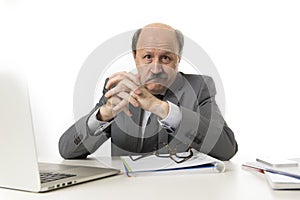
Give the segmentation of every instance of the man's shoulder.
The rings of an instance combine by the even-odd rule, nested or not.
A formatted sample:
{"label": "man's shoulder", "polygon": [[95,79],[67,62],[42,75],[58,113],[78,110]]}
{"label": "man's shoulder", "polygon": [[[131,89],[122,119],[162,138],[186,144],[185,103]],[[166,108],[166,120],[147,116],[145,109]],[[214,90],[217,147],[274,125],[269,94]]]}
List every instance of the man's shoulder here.
{"label": "man's shoulder", "polygon": [[[212,77],[206,75],[190,74],[185,74],[181,72],[180,73],[183,78],[187,82],[185,85],[188,85],[193,88],[193,89],[196,93],[197,94],[204,94],[203,91],[208,91],[211,96],[215,95],[216,93],[215,83],[214,82]],[[186,86],[182,86],[184,87]]]}
{"label": "man's shoulder", "polygon": [[193,83],[198,83],[207,82],[205,83],[209,82],[213,82],[213,81],[212,77],[206,75],[194,74],[186,74],[182,72],[179,72],[188,82]]}

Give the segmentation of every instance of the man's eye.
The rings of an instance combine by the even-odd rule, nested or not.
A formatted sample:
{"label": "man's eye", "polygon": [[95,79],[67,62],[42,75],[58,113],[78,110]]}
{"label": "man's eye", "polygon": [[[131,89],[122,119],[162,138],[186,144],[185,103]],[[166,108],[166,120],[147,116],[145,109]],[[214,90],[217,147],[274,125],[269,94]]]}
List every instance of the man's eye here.
{"label": "man's eye", "polygon": [[146,55],[145,54],[144,59],[151,59],[151,56],[150,55]]}
{"label": "man's eye", "polygon": [[170,57],[168,56],[162,56],[161,59],[162,61],[166,62],[170,61]]}

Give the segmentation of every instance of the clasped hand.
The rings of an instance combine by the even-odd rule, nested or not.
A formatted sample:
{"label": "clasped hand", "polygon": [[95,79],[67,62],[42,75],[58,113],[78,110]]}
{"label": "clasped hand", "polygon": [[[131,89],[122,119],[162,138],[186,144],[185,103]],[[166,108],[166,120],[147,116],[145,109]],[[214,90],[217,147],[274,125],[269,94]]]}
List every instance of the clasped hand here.
{"label": "clasped hand", "polygon": [[132,116],[132,112],[129,110],[128,105],[129,103],[136,107],[140,107],[145,110],[153,113],[157,115],[161,118],[165,118],[169,111],[169,107],[167,102],[162,101],[158,99],[154,96],[142,85],[138,75],[128,72],[118,72],[109,77],[109,80],[105,86],[108,91],[105,95],[107,99],[106,104],[101,107],[97,115],[98,119],[105,121],[109,121],[115,116],[122,111],[128,116]]}

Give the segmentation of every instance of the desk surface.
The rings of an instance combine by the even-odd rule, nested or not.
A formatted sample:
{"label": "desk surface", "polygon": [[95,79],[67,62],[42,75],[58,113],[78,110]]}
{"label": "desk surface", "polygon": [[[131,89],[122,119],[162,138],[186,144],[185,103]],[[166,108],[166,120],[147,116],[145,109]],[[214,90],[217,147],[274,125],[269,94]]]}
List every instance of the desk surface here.
{"label": "desk surface", "polygon": [[[45,193],[34,193],[18,191],[0,188],[0,199],[7,200],[19,199],[26,200],[45,199],[58,200],[73,199],[71,200],[84,199],[147,199],[151,200],[158,199],[211,199],[218,200],[229,199],[233,200],[237,199],[250,200],[257,199],[272,200],[283,199],[281,200],[299,199],[300,195],[300,190],[291,190],[277,191],[270,188],[263,174],[249,172],[240,168],[243,161],[235,160],[226,163],[227,169],[225,173],[215,174],[170,175],[166,175],[138,177],[128,177],[124,174],[85,183]],[[87,160],[74,160],[60,161],[64,164],[74,164],[94,166],[101,166],[111,164],[116,167],[120,165],[113,160],[113,164],[106,158],[96,158]]]}

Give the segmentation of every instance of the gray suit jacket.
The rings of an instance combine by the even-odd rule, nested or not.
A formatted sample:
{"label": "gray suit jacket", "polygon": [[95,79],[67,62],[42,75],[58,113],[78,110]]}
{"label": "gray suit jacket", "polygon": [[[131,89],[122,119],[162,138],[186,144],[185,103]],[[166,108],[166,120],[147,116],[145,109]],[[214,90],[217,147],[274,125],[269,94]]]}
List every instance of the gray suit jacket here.
{"label": "gray suit jacket", "polygon": [[59,151],[62,157],[67,159],[76,158],[85,158],[90,154],[94,152],[109,138],[111,138],[113,156],[118,156],[136,153],[144,153],[153,151],[158,149],[162,152],[167,153],[168,149],[164,148],[162,144],[169,143],[170,147],[176,148],[176,151],[185,151],[190,147],[212,156],[221,160],[228,160],[235,155],[238,149],[237,143],[233,133],[224,120],[215,101],[216,90],[213,80],[208,76],[185,74],[180,72],[171,86],[167,91],[163,100],[167,100],[179,106],[182,113],[182,119],[178,128],[175,131],[167,127],[160,128],[159,133],[145,139],[143,139],[143,144],[141,147],[141,130],[140,126],[142,109],[134,107],[130,105],[130,109],[133,113],[133,117],[128,117],[122,112],[115,117],[111,125],[104,130],[99,130],[92,134],[87,125],[87,122],[92,113],[99,109],[106,102],[106,98],[103,96],[95,107],[90,113],[79,120],[66,131],[61,137],[59,143]]}

